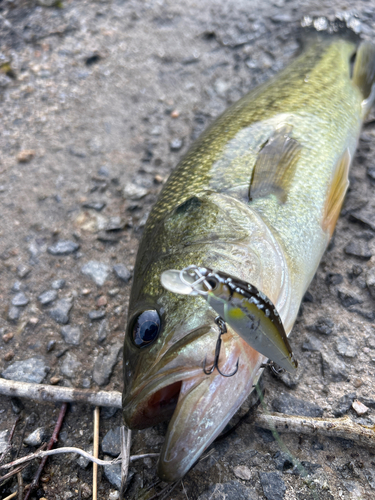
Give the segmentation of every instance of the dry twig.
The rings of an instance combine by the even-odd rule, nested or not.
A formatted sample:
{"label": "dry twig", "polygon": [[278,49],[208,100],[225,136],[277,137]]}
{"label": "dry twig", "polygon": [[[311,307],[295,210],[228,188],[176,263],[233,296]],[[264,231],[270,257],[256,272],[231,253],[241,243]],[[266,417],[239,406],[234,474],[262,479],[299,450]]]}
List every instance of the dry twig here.
{"label": "dry twig", "polygon": [[[98,459],[99,447],[99,419],[100,411],[98,405],[94,410],[94,432],[93,451],[94,457]],[[98,464],[93,461],[93,492],[92,499],[97,500],[97,488],[98,468]]]}

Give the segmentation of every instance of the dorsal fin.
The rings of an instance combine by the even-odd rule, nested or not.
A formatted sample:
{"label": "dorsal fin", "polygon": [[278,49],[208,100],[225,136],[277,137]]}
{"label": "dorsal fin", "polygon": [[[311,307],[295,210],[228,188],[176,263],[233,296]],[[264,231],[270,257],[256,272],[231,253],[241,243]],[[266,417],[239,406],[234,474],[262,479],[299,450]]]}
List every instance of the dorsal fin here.
{"label": "dorsal fin", "polygon": [[348,148],[343,154],[337,164],[335,172],[327,194],[322,225],[324,231],[328,231],[331,237],[332,236],[342,205],[349,183],[348,176],[351,158]]}
{"label": "dorsal fin", "polygon": [[362,104],[364,115],[365,117],[372,106],[375,96],[375,45],[370,42],[366,41],[361,43],[357,51],[353,71],[353,83],[357,85],[363,94],[364,99]]}
{"label": "dorsal fin", "polygon": [[302,146],[294,139],[290,137],[292,126],[285,124],[281,124],[265,144],[260,151],[254,167],[253,173],[249,188],[249,197],[250,201],[272,194],[278,197],[280,202],[284,203],[287,198],[288,187],[294,176],[296,164],[299,157]]}

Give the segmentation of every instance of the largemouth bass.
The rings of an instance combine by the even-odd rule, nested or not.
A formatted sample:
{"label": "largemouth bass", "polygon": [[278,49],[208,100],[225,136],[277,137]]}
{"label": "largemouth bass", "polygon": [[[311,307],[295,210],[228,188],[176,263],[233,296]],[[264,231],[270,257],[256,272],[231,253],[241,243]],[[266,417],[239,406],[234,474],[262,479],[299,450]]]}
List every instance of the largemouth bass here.
{"label": "largemouth bass", "polygon": [[[137,256],[124,347],[124,374],[123,417],[129,428],[142,429],[170,418],[169,425],[158,463],[158,473],[163,480],[174,481],[184,476],[211,442],[216,438],[253,389],[262,371],[262,364],[267,360],[228,324],[228,332],[223,336],[219,359],[220,371],[225,374],[232,373],[238,360],[238,371],[232,377],[223,377],[217,369],[209,372],[202,367],[213,365],[218,334],[217,313],[201,295],[182,295],[166,290],[161,283],[161,274],[169,270],[180,270],[192,265],[225,273],[254,287],[275,306],[287,336],[292,329],[304,294],[316,270],[334,229],[348,184],[348,170],[355,151],[362,123],[374,99],[375,49],[369,42],[357,43],[338,35],[312,38],[301,54],[279,75],[249,93],[220,116],[194,144],[167,181],[148,219]],[[264,323],[264,333],[271,327]]]}

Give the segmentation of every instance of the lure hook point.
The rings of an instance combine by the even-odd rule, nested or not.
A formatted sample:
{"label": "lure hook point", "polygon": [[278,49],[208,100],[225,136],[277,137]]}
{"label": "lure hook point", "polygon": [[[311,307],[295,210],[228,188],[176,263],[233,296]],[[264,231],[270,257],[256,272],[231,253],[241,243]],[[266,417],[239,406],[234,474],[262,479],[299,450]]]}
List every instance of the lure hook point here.
{"label": "lure hook point", "polygon": [[205,357],[203,365],[203,370],[206,375],[210,375],[216,368],[220,375],[224,377],[230,377],[234,376],[237,372],[239,367],[239,358],[237,359],[236,368],[232,373],[228,374],[221,372],[218,365],[222,341],[221,336],[227,332],[226,324],[222,317],[219,316],[215,318],[215,321],[218,326],[220,331],[217,341],[215,351],[215,356],[213,364],[210,369],[206,369],[206,363],[207,357]]}

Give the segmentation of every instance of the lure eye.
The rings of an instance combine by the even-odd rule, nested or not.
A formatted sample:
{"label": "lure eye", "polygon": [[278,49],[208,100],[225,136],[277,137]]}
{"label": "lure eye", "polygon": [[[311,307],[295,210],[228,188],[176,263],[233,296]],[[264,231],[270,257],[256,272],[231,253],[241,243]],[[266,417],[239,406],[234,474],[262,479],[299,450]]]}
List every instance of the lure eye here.
{"label": "lure eye", "polygon": [[141,313],[136,319],[133,324],[132,332],[133,340],[136,346],[140,347],[144,347],[152,343],[156,339],[159,334],[161,325],[161,321],[158,312],[155,310],[148,310]]}
{"label": "lure eye", "polygon": [[212,277],[210,277],[206,279],[207,283],[210,285],[211,289],[210,291],[211,291],[215,290],[218,285],[218,281],[214,278]]}

